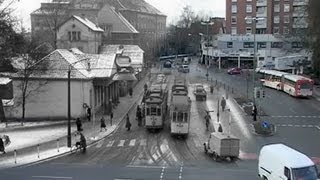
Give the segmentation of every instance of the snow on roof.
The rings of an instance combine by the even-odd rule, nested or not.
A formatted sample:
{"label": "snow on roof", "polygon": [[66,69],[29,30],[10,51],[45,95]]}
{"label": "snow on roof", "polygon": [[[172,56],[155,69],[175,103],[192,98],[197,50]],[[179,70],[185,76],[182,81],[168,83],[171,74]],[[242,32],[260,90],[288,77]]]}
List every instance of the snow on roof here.
{"label": "snow on roof", "polygon": [[281,77],[283,75],[285,75],[289,73],[274,70],[260,70],[259,72],[264,74],[273,75]]}
{"label": "snow on roof", "polygon": [[284,77],[289,80],[296,82],[298,80],[305,80],[312,81],[312,80],[306,77],[298,75],[290,74],[286,74]]}
{"label": "snow on roof", "polygon": [[4,78],[0,77],[0,85],[4,85],[8,84],[11,80],[10,78]]}
{"label": "snow on roof", "polygon": [[86,18],[82,18],[78,16],[74,15],[71,17],[73,17],[84,24],[85,25],[89,28],[94,31],[100,32],[104,32],[104,30],[99,27],[95,24]]}
{"label": "snow on roof", "polygon": [[177,108],[177,110],[185,111],[189,111],[191,106],[190,105],[190,98],[187,96],[172,96],[172,99],[171,106],[172,104],[173,108]]}
{"label": "snow on roof", "polygon": [[310,166],[314,165],[313,161],[307,156],[304,154],[283,144],[270,144],[272,145],[267,145],[262,148],[260,152],[260,153],[264,153],[268,152],[273,154],[277,159],[277,156],[280,160],[285,161],[286,161],[286,165],[292,168],[298,168],[303,167]]}
{"label": "snow on roof", "polygon": [[[115,9],[114,8],[110,8],[113,13],[119,18],[120,22],[122,22],[125,26],[128,29],[113,29],[112,32],[117,33],[128,33],[128,32],[136,34],[140,32],[138,31],[137,31],[133,25],[120,13],[115,11]],[[119,28],[118,25],[117,27]]]}

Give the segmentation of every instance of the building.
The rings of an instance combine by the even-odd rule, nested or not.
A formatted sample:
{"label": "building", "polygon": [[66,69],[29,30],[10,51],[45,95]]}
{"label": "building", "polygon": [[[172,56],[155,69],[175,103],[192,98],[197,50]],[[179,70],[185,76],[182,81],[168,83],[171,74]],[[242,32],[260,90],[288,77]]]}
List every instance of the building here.
{"label": "building", "polygon": [[86,18],[82,18],[75,15],[73,15],[67,20],[58,27],[57,34],[57,48],[62,49],[66,49],[77,48],[83,52],[86,53],[94,54],[98,54],[100,47],[102,44],[102,37],[104,30],[99,27]]}
{"label": "building", "polygon": [[54,29],[58,27],[70,17],[74,15],[78,16],[82,18],[86,18],[103,29],[104,33],[102,44],[135,44],[140,46],[144,51],[149,60],[153,58],[161,48],[162,43],[165,39],[166,27],[166,16],[158,10],[143,0],[72,0],[54,0],[50,3],[41,3],[41,7],[37,10],[31,13],[31,23],[32,37],[41,42],[46,41],[51,42],[54,46],[56,43],[56,37]]}
{"label": "building", "polygon": [[[113,106],[119,104],[120,92],[120,87],[121,81],[127,81],[121,75],[121,69],[117,63],[118,58],[122,57],[126,49],[122,48],[122,51],[112,52],[107,52],[103,54],[90,54],[84,53],[77,49],[57,49],[45,57],[38,63],[36,68],[37,72],[33,74],[29,77],[28,89],[26,99],[25,119],[30,120],[66,120],[68,113],[68,92],[67,94],[68,71],[70,68],[71,108],[71,115],[73,119],[79,117],[85,118],[86,112],[86,108],[91,107],[93,112],[103,111],[107,114],[111,112]],[[18,73],[3,74],[12,79],[13,85],[13,98],[9,104],[4,108],[6,119],[20,119],[22,112],[22,96],[21,85],[24,79],[19,70]],[[19,58],[19,63],[15,63],[22,66],[23,59]],[[113,77],[118,76],[117,80]],[[135,78],[130,79],[135,80]]]}
{"label": "building", "polygon": [[[297,33],[309,26],[306,19],[306,11],[308,4],[308,0],[226,0],[226,22],[227,34],[246,34],[255,32],[257,34],[275,34],[288,35],[293,33]],[[245,17],[255,17],[260,18],[255,23],[251,20]]]}

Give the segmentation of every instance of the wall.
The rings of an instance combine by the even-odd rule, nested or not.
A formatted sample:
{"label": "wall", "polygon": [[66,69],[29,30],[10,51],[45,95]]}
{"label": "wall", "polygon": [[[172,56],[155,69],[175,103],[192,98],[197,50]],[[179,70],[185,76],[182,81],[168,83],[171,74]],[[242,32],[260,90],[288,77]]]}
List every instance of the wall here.
{"label": "wall", "polygon": [[[41,81],[35,80],[30,82],[30,87],[28,88],[30,93],[26,100],[26,119],[35,120],[67,120],[67,110],[68,106],[67,95],[67,81],[63,80],[43,80]],[[78,81],[71,81],[71,114],[72,118],[81,117],[85,117],[85,110],[83,107],[83,103],[90,104],[90,90],[92,87],[92,81]],[[21,118],[22,114],[21,102],[22,102],[21,94],[21,90],[19,88],[21,81],[17,80],[13,80],[14,92],[14,106],[10,107],[5,107],[5,114],[8,119],[17,119]]]}

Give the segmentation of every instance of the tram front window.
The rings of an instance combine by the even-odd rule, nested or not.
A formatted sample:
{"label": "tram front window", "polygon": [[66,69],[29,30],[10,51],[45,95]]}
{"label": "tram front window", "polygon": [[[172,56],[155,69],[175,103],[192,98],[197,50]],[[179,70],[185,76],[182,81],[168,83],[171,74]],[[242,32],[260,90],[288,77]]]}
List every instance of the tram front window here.
{"label": "tram front window", "polygon": [[159,108],[157,108],[157,115],[160,116],[161,116],[161,109]]}
{"label": "tram front window", "polygon": [[184,117],[184,122],[188,122],[188,113],[183,113],[185,114]]}
{"label": "tram front window", "polygon": [[176,114],[178,113],[174,112],[173,113],[173,119],[172,117],[173,122],[176,122],[176,119],[177,115]]}
{"label": "tram front window", "polygon": [[151,115],[157,115],[157,108],[155,107],[151,107]]}
{"label": "tram front window", "polygon": [[183,122],[183,113],[182,112],[178,112],[178,116],[177,121],[179,122]]}

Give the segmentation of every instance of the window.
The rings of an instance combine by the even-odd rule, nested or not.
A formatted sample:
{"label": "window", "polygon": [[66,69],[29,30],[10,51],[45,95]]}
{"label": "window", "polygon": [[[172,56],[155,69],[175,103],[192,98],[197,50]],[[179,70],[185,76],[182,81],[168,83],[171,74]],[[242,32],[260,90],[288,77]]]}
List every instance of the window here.
{"label": "window", "polygon": [[289,15],[285,15],[284,18],[284,23],[290,23],[290,16]]}
{"label": "window", "polygon": [[289,34],[289,28],[287,27],[283,27],[283,34]]}
{"label": "window", "polygon": [[254,42],[244,42],[243,44],[243,48],[254,48]]}
{"label": "window", "polygon": [[280,12],[280,4],[275,4],[274,7],[274,12]]}
{"label": "window", "polygon": [[79,31],[69,31],[68,33],[68,37],[69,41],[80,41],[81,39],[81,32]]}
{"label": "window", "polygon": [[257,44],[258,48],[263,49],[261,48],[266,48],[267,44],[266,42],[258,42]]}
{"label": "window", "polygon": [[246,27],[246,32],[247,34],[251,34],[252,32],[252,28],[250,27]]}
{"label": "window", "polygon": [[177,121],[179,122],[183,122],[183,113],[182,112],[178,112]]}
{"label": "window", "polygon": [[237,5],[232,5],[232,13],[237,13]]}
{"label": "window", "polygon": [[176,112],[173,112],[173,122],[177,121],[176,120]]}
{"label": "window", "polygon": [[292,48],[302,48],[303,47],[301,42],[292,42]]}
{"label": "window", "polygon": [[231,34],[237,34],[237,27],[232,27],[231,30]]}
{"label": "window", "polygon": [[252,2],[252,0],[247,0],[247,2]]}
{"label": "window", "polygon": [[271,48],[282,48],[283,44],[282,42],[272,42],[271,44]]}
{"label": "window", "polygon": [[188,113],[184,113],[184,119],[185,121],[183,122],[188,122]]}
{"label": "window", "polygon": [[232,2],[237,2],[237,0],[232,0]]}
{"label": "window", "polygon": [[289,168],[285,167],[284,170],[284,174],[289,180],[291,178],[290,173],[290,172]]}
{"label": "window", "polygon": [[279,34],[279,27],[274,27],[273,30],[273,34]]}
{"label": "window", "polygon": [[227,42],[227,48],[233,48],[233,42]]}
{"label": "window", "polygon": [[236,16],[232,16],[231,19],[231,24],[236,24],[237,22],[237,17]]}
{"label": "window", "polygon": [[284,4],[284,12],[290,12],[290,4]]}
{"label": "window", "polygon": [[280,21],[280,17],[278,16],[274,16],[274,21],[273,19],[274,23],[279,23]]}
{"label": "window", "polygon": [[246,12],[248,13],[252,13],[252,5],[246,5]]}

